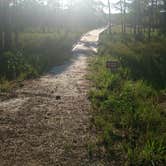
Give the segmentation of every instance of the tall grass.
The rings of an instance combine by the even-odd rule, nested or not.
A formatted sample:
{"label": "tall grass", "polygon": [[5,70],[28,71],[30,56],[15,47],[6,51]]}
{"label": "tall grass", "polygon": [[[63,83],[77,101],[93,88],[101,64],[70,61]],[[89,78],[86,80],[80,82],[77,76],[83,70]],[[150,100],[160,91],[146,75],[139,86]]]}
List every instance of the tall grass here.
{"label": "tall grass", "polygon": [[165,44],[166,46],[166,40],[164,39],[157,40],[153,40],[150,42],[144,41],[142,42],[133,40],[132,36],[128,35],[123,36],[120,34],[116,33],[111,36],[105,34],[101,39],[101,44],[102,46],[100,50],[100,54],[106,54],[104,55],[110,54],[115,57],[118,58],[124,68],[127,68],[130,73],[131,79],[136,80],[142,79],[147,82],[154,87],[159,89],[163,89],[166,88],[166,49]]}
{"label": "tall grass", "polygon": [[55,32],[47,33],[41,33],[35,32],[27,33],[25,32],[20,34],[19,44],[19,48],[17,49],[10,50],[5,52],[0,52],[0,79],[3,80],[9,80],[7,81],[18,79],[22,79],[31,78],[35,77],[44,72],[46,72],[52,67],[56,65],[62,64],[66,61],[70,59],[72,56],[71,49],[72,51],[72,45],[78,40],[81,35],[85,30],[77,30],[73,31],[65,30],[62,29]]}
{"label": "tall grass", "polygon": [[[158,88],[165,88],[165,83],[161,82],[165,76],[165,60],[160,62],[155,66],[153,62],[156,62],[160,56],[163,58],[165,57],[165,49],[162,43],[158,44],[157,42],[147,43],[133,43],[128,40],[128,42],[121,41],[117,38],[122,38],[116,34],[112,40],[109,36],[104,34],[101,39],[99,54],[99,56],[92,58],[91,62],[89,79],[91,80],[93,88],[89,93],[89,97],[91,101],[93,110],[94,110],[93,122],[98,132],[98,140],[97,145],[101,154],[106,151],[105,155],[109,160],[113,161],[118,165],[150,165],[155,166],[159,165],[164,166],[166,162],[166,117],[163,109],[159,105],[158,101],[160,92],[159,93]],[[106,61],[110,60],[115,59],[121,62],[121,66],[117,72],[112,72],[108,69],[106,69]],[[153,66],[155,70],[160,69],[157,80],[154,71],[150,71]],[[148,58],[153,59],[150,62]],[[151,77],[152,72],[154,77]],[[102,149],[103,145],[105,150]]]}
{"label": "tall grass", "polygon": [[60,31],[57,33],[49,33],[45,34],[37,33],[33,35],[34,34],[24,34],[22,35],[22,39],[20,44],[25,56],[26,56],[29,63],[33,65],[39,72],[42,72],[47,70],[51,68],[52,66],[61,64],[65,61],[71,58],[71,51],[73,43],[77,40],[78,40],[79,36],[81,35],[80,32],[74,32]]}

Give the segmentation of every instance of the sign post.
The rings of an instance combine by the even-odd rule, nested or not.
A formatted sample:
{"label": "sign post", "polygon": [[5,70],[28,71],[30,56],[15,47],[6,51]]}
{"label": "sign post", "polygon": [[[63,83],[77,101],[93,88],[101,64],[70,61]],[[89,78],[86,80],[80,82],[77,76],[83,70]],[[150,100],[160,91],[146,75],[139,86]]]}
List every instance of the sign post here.
{"label": "sign post", "polygon": [[115,61],[107,61],[106,64],[106,68],[110,69],[112,72],[116,72],[118,69],[120,65],[119,62],[114,60]]}

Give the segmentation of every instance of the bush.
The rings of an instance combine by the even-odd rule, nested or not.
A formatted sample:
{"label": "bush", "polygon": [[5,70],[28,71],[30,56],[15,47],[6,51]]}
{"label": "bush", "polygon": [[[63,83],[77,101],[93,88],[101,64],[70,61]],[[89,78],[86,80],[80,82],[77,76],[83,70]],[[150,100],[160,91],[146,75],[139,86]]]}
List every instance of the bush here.
{"label": "bush", "polygon": [[101,55],[111,55],[114,57],[118,58],[124,68],[127,68],[130,73],[130,78],[134,80],[137,80],[142,79],[155,88],[162,89],[166,88],[166,49],[165,44],[166,46],[166,41],[162,38],[159,43],[159,41],[153,40],[149,42],[144,41],[144,42],[135,41],[131,40],[124,40],[126,41],[120,40],[124,37],[119,34],[113,34],[110,38],[109,35],[104,34],[101,38],[101,47],[99,51],[100,56]]}
{"label": "bush", "polygon": [[37,75],[36,71],[31,67],[33,66],[28,65],[25,59],[22,54],[23,53],[18,52],[14,52],[8,51],[9,52],[4,52],[0,57],[1,58],[0,63],[0,73],[1,77],[3,77],[9,80],[15,79],[19,77],[23,72],[25,76],[25,78],[30,78],[31,76],[33,77]]}
{"label": "bush", "polygon": [[105,68],[106,61],[110,59],[110,56],[101,56],[93,59],[92,58],[91,73],[89,77],[93,84],[93,89],[90,91],[89,96],[92,106],[95,111],[94,119],[94,123],[99,133],[101,139],[99,145],[103,146],[104,145],[107,150],[107,154],[110,158],[116,154],[119,158],[117,159],[125,165],[163,165],[166,161],[165,140],[165,133],[161,131],[166,130],[166,122],[165,117],[162,116],[161,111],[158,105],[158,93],[153,87],[148,85],[145,81],[141,80],[133,81],[124,68],[118,70],[118,72],[114,73]]}
{"label": "bush", "polygon": [[21,80],[26,79],[33,78],[43,73],[48,71],[52,67],[56,65],[63,64],[63,63],[71,58],[71,52],[73,43],[74,43],[84,30],[83,30],[76,32],[72,31],[60,30],[59,32],[55,33],[24,33],[20,34],[19,47],[20,45],[19,51],[14,51],[12,50],[0,53],[0,77],[11,81],[17,79]]}

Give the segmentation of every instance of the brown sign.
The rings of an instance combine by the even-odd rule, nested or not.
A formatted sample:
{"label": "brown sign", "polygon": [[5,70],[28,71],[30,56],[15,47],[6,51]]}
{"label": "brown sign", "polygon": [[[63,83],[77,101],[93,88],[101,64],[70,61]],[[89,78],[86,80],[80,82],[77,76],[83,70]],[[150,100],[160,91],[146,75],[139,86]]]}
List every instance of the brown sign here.
{"label": "brown sign", "polygon": [[119,62],[117,61],[108,61],[107,60],[106,65],[107,68],[112,70],[113,71],[117,71],[117,70],[119,67]]}

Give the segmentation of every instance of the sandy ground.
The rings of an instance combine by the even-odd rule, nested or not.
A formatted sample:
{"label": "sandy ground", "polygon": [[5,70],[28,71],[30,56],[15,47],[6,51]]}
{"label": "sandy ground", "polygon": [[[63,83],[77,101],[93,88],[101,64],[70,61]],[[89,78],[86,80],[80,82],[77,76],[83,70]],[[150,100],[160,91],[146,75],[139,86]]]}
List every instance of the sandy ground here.
{"label": "sandy ground", "polygon": [[89,111],[90,105],[87,99],[88,82],[85,78],[87,66],[87,55],[97,53],[97,43],[99,35],[104,29],[98,29],[87,33],[80,40],[74,47],[73,50],[74,55],[72,60],[64,65],[53,68],[50,73],[38,79],[25,81],[23,87],[14,91],[13,95],[10,97],[1,99],[0,106],[0,166],[86,166],[91,165],[98,166],[103,165],[101,161],[93,160],[93,161],[88,157],[87,145],[91,138],[90,127],[90,120],[91,116]]}

